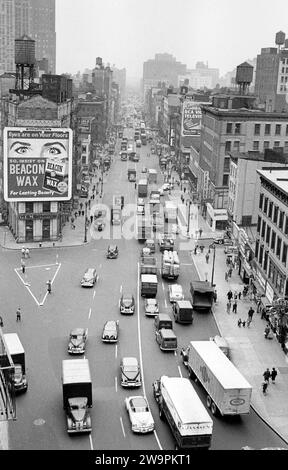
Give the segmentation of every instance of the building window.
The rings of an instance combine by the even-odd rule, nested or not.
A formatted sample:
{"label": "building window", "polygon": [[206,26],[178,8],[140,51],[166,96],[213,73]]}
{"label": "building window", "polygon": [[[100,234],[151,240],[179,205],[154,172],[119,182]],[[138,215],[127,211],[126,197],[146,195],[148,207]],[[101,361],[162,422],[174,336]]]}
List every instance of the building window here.
{"label": "building window", "polygon": [[259,202],[259,209],[262,210],[263,203],[264,197],[263,193],[260,193]]}
{"label": "building window", "polygon": [[268,197],[265,197],[264,202],[264,206],[263,211],[266,215],[267,214],[268,202]]}
{"label": "building window", "polygon": [[240,134],[241,132],[241,125],[240,123],[236,123],[235,126],[235,134]]}
{"label": "building window", "polygon": [[284,153],[288,153],[288,141],[285,141],[284,144]]}
{"label": "building window", "polygon": [[288,136],[288,125],[286,125],[286,136]]}
{"label": "building window", "polygon": [[264,149],[269,148],[270,142],[268,141],[264,141],[264,146],[263,144]]}
{"label": "building window", "polygon": [[273,221],[276,225],[277,224],[279,209],[279,207],[275,206],[274,211]]}
{"label": "building window", "polygon": [[285,225],[285,230],[284,231],[285,235],[288,235],[288,216],[286,216]]}
{"label": "building window", "polygon": [[282,211],[280,211],[279,218],[279,222],[278,226],[280,230],[283,230],[284,220],[284,212]]}
{"label": "building window", "polygon": [[230,170],[230,157],[225,157],[224,160],[224,170],[222,170],[226,173],[228,173]]}
{"label": "building window", "polygon": [[253,150],[255,151],[259,151],[259,141],[253,141]]}
{"label": "building window", "polygon": [[234,141],[233,146],[235,151],[239,151],[240,149],[240,141]]}
{"label": "building window", "polygon": [[266,224],[266,223],[263,219],[262,224],[261,237],[263,240],[265,236]]}
{"label": "building window", "polygon": [[268,216],[271,220],[272,219],[273,207],[273,202],[271,202],[269,203]]}
{"label": "building window", "polygon": [[281,260],[284,265],[285,266],[286,266],[287,260],[287,244],[283,243],[282,257]]}
{"label": "building window", "polygon": [[274,148],[276,148],[280,146],[280,141],[275,141],[274,144]]}
{"label": "building window", "polygon": [[278,236],[277,235],[277,240],[276,255],[279,259],[280,257],[281,247],[282,241],[280,237]]}
{"label": "building window", "polygon": [[232,123],[227,123],[226,129],[226,133],[229,134],[233,133],[232,132]]}
{"label": "building window", "polygon": [[261,219],[260,215],[259,217],[258,215],[257,228],[257,233],[260,234]]}
{"label": "building window", "polygon": [[271,250],[274,251],[275,249],[275,242],[276,234],[272,229],[271,240]]}
{"label": "building window", "polygon": [[254,129],[254,135],[260,135],[260,124],[255,124]]}
{"label": "building window", "polygon": [[265,124],[265,135],[270,135],[271,131],[271,125],[269,124]]}
{"label": "building window", "polygon": [[275,135],[281,135],[281,126],[280,124],[276,124],[275,129]]}
{"label": "building window", "polygon": [[267,225],[266,236],[266,242],[269,247],[270,240],[271,228],[271,227]]}
{"label": "building window", "polygon": [[50,202],[43,202],[43,206],[42,207],[43,213],[45,212],[47,212],[45,213],[50,212]]}
{"label": "building window", "polygon": [[228,186],[229,179],[229,175],[223,175],[223,186]]}
{"label": "building window", "polygon": [[264,254],[264,259],[263,268],[266,273],[267,271],[268,257],[268,253],[266,250]]}
{"label": "building window", "polygon": [[261,245],[260,248],[259,252],[259,256],[258,260],[260,265],[262,266],[263,256],[263,245]]}
{"label": "building window", "polygon": [[26,202],[25,205],[25,209],[26,213],[33,213],[33,202]]}
{"label": "building window", "polygon": [[231,141],[226,141],[225,144],[225,151],[226,155],[230,150],[231,152]]}
{"label": "building window", "polygon": [[255,258],[258,259],[259,245],[259,240],[257,239],[255,243]]}

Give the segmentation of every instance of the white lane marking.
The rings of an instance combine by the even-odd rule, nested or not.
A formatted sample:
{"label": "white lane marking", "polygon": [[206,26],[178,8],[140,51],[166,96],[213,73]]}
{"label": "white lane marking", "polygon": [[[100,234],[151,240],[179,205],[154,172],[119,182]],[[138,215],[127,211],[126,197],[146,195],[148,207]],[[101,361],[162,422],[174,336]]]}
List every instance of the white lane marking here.
{"label": "white lane marking", "polygon": [[162,281],[161,285],[162,283],[162,288],[164,292],[165,290],[165,289],[163,281]]}
{"label": "white lane marking", "polygon": [[29,288],[28,284],[24,281],[16,268],[14,268],[14,270],[21,281],[29,292],[35,301],[38,306],[40,306],[39,302],[38,301],[32,292]]}
{"label": "white lane marking", "polygon": [[118,385],[117,380],[117,376],[115,376],[115,389],[117,394],[117,387]]}
{"label": "white lane marking", "polygon": [[123,423],[122,418],[120,415],[120,421],[122,429],[122,430],[124,437],[125,439],[126,437],[126,436]]}
{"label": "white lane marking", "polygon": [[94,288],[93,295],[93,299],[94,299],[96,294],[96,290]]}
{"label": "white lane marking", "polygon": [[179,374],[182,379],[182,376],[183,378],[182,373],[180,366],[178,366],[178,368]]}
{"label": "white lane marking", "polygon": [[115,360],[117,358],[118,350],[117,343],[115,346]]}
{"label": "white lane marking", "polygon": [[92,308],[89,309],[88,319],[90,319],[92,311]]}
{"label": "white lane marking", "polygon": [[89,434],[89,438],[91,450],[94,450],[93,446],[93,442],[92,439],[91,434]]}
{"label": "white lane marking", "polygon": [[165,308],[168,308],[167,301],[165,297],[164,301],[165,305]]}
{"label": "white lane marking", "polygon": [[[140,280],[139,282],[140,276],[140,265],[138,261],[137,266],[137,280],[138,278],[137,285],[137,322],[139,350],[139,356],[141,372],[142,379],[143,393],[144,397],[148,400],[146,396],[145,388],[145,384],[143,368],[142,348],[141,343],[141,339],[140,318]],[[155,437],[160,450],[162,450],[162,446],[161,445],[158,437],[154,429],[154,435]]]}

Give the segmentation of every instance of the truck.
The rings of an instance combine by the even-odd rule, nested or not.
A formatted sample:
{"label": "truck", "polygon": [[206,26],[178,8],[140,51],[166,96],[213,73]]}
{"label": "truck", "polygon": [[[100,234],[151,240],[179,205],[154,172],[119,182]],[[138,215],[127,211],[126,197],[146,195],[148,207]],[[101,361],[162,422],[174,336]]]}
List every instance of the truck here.
{"label": "truck", "polygon": [[128,170],[128,180],[131,182],[136,182],[136,169],[130,168]]}
{"label": "truck", "polygon": [[28,381],[26,376],[25,359],[25,352],[17,333],[5,333],[4,336],[4,340],[8,351],[11,357],[14,364],[14,369],[13,382],[15,393],[20,392],[26,392],[28,387]]}
{"label": "truck", "polygon": [[111,210],[111,225],[121,225],[121,208],[119,207],[112,207]]}
{"label": "truck", "polygon": [[143,297],[147,297],[151,298],[152,297],[156,297],[157,293],[158,282],[156,274],[140,274],[140,288],[141,296]]}
{"label": "truck", "polygon": [[157,274],[157,268],[156,261],[156,257],[152,255],[142,255],[140,259],[140,274]]}
{"label": "truck", "polygon": [[106,157],[104,160],[103,164],[104,170],[104,171],[108,171],[110,167],[111,163],[111,161],[110,157]]}
{"label": "truck", "polygon": [[149,218],[139,214],[139,215],[136,216],[136,238],[140,241],[144,241],[147,239],[151,239],[152,237],[152,227],[150,218]]}
{"label": "truck", "polygon": [[174,249],[174,240],[169,234],[161,233],[158,237],[158,242],[160,250],[160,252],[165,252],[163,251],[168,250],[169,251]]}
{"label": "truck", "polygon": [[180,377],[174,377],[162,376],[153,383],[153,394],[159,408],[159,415],[161,419],[165,418],[171,430],[175,443],[175,449],[209,449],[212,439],[213,423],[207,411],[202,403],[189,379]]}
{"label": "truck", "polygon": [[153,169],[149,169],[148,172],[148,182],[151,183],[155,183],[156,185],[157,181],[157,170]]}
{"label": "truck", "polygon": [[148,184],[147,179],[140,179],[138,182],[138,197],[147,197],[148,193]]}
{"label": "truck", "polygon": [[204,281],[195,281],[193,280],[190,284],[190,293],[191,293],[193,309],[199,311],[211,313],[212,309],[215,292],[214,287],[209,284],[211,283]]}
{"label": "truck", "polygon": [[173,201],[165,201],[164,211],[164,215],[165,221],[172,223],[177,223],[177,204]]}
{"label": "truck", "polygon": [[176,323],[187,324],[192,324],[193,322],[193,308],[191,302],[187,300],[177,300],[172,306],[174,318]]}
{"label": "truck", "polygon": [[92,408],[92,383],[88,359],[74,359],[70,360],[62,360],[62,379],[63,401],[63,407],[66,413],[67,425],[67,431],[69,434],[74,433],[90,433],[92,429],[90,411],[91,406]]}
{"label": "truck", "polygon": [[169,279],[178,279],[180,272],[180,263],[177,251],[172,251],[164,250],[163,255],[162,253],[161,268],[161,272],[162,278]]}
{"label": "truck", "polygon": [[250,410],[250,404],[252,392],[252,387],[235,366],[227,357],[214,341],[190,341],[186,353],[186,362],[190,378],[198,380],[206,391],[207,395],[206,402],[208,407],[215,416],[219,415],[223,416],[248,414]]}

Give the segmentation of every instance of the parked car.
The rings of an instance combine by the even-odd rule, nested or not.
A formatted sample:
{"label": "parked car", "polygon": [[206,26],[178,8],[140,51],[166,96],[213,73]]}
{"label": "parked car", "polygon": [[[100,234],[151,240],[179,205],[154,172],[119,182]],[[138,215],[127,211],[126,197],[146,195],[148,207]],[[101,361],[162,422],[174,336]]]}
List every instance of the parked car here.
{"label": "parked car", "polygon": [[145,210],[144,206],[140,205],[142,206],[138,205],[137,208],[137,215],[143,215],[145,214]]}
{"label": "parked car", "polygon": [[122,386],[125,387],[140,387],[142,383],[141,380],[141,372],[139,364],[137,358],[133,357],[123,357],[120,364],[120,372],[121,376],[120,381]]}
{"label": "parked car", "polygon": [[117,245],[109,245],[107,251],[107,255],[105,256],[109,259],[115,259],[117,258],[119,253]]}
{"label": "parked car", "polygon": [[169,301],[172,303],[178,300],[184,300],[183,288],[182,287],[180,284],[170,284],[168,287],[168,288]]}
{"label": "parked car", "polygon": [[84,354],[86,346],[86,344],[88,336],[88,329],[80,328],[76,328],[72,330],[71,331],[69,337],[68,349],[68,353],[71,354]]}
{"label": "parked car", "polygon": [[144,433],[153,432],[155,424],[146,398],[143,396],[134,396],[125,398],[125,406],[130,420],[132,431],[136,433]]}
{"label": "parked car", "polygon": [[120,301],[120,313],[123,314],[133,314],[135,310],[135,303],[134,296],[131,294],[124,293],[126,294],[122,294]]}
{"label": "parked car", "polygon": [[81,281],[81,286],[84,287],[93,287],[95,283],[96,283],[98,278],[97,273],[95,268],[88,268],[85,272],[83,277]]}
{"label": "parked car", "polygon": [[105,227],[105,223],[103,219],[99,219],[95,221],[94,222],[94,227],[99,231],[103,231]]}
{"label": "parked car", "polygon": [[113,343],[118,341],[119,331],[119,320],[116,321],[112,320],[108,320],[104,325],[102,335],[102,341],[105,342]]}
{"label": "parked car", "polygon": [[154,298],[146,298],[145,301],[145,315],[150,316],[154,316],[154,317],[159,314],[159,308],[158,301]]}

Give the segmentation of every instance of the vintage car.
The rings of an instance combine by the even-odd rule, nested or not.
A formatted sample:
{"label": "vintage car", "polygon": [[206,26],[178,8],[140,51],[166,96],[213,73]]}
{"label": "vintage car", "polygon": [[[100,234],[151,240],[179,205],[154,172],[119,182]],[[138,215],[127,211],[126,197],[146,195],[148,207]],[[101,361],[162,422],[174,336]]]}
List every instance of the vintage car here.
{"label": "vintage car", "polygon": [[119,320],[116,321],[112,320],[108,320],[104,325],[102,333],[102,341],[105,342],[114,343],[118,341],[119,333]]}
{"label": "vintage car", "polygon": [[140,387],[142,383],[141,380],[141,372],[139,364],[137,358],[133,357],[123,357],[120,364],[120,376],[121,374],[120,381],[122,386],[125,387]]}
{"label": "vintage car", "polygon": [[71,354],[84,354],[85,352],[86,344],[88,337],[88,329],[80,328],[76,328],[72,330],[71,331],[69,337],[68,349],[68,353]]}
{"label": "vintage car", "polygon": [[131,294],[123,293],[120,299],[120,313],[123,314],[133,314],[135,310],[135,303],[134,296]]}
{"label": "vintage car", "polygon": [[116,245],[109,245],[107,251],[107,256],[106,254],[107,259],[115,259],[117,258],[119,253],[118,246]]}
{"label": "vintage car", "polygon": [[95,268],[88,268],[85,272],[83,277],[81,281],[81,286],[84,287],[93,287],[94,285],[97,281],[98,276]]}
{"label": "vintage car", "polygon": [[146,298],[145,301],[145,315],[148,316],[152,316],[154,317],[159,314],[159,308],[158,301],[154,298]]}
{"label": "vintage car", "polygon": [[184,300],[183,288],[182,287],[180,284],[170,284],[168,287],[168,288],[169,301],[172,303],[177,301],[178,300]]}
{"label": "vintage car", "polygon": [[125,406],[128,413],[129,418],[131,425],[132,431],[136,433],[144,433],[153,432],[155,426],[152,414],[150,410],[149,405],[147,399],[143,396],[133,396],[125,398]]}

